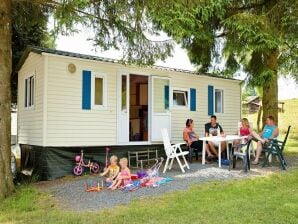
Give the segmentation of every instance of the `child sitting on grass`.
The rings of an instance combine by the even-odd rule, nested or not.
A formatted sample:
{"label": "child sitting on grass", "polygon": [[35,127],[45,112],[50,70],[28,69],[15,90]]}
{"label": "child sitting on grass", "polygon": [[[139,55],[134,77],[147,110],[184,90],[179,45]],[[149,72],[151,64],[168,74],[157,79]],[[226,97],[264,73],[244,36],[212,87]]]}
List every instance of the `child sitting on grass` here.
{"label": "child sitting on grass", "polygon": [[110,186],[117,176],[119,172],[120,169],[118,165],[117,166],[118,160],[117,156],[114,155],[110,157],[110,164],[104,172],[99,175],[102,176],[107,176],[106,180],[105,180],[107,185]]}
{"label": "child sitting on grass", "polygon": [[126,186],[126,185],[131,183],[131,176],[130,169],[126,166],[128,165],[128,161],[127,158],[121,158],[119,163],[121,167],[121,171],[113,182],[111,186],[108,189],[114,190],[121,186]]}

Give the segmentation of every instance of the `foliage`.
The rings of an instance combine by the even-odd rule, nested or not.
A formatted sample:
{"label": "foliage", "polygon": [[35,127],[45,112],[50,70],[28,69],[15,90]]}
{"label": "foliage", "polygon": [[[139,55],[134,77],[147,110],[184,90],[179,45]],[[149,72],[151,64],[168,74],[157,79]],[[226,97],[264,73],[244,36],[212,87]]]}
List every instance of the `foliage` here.
{"label": "foliage", "polygon": [[[263,123],[268,115],[272,115],[278,123],[278,110],[277,112],[278,91],[277,82],[279,74],[291,74],[297,81],[297,73],[298,65],[297,61],[298,31],[298,19],[297,15],[298,5],[298,0],[247,0],[243,1],[231,0],[192,1],[184,0],[177,1],[171,0],[166,2],[162,1],[158,6],[153,4],[149,9],[149,13],[157,29],[163,30],[171,37],[182,44],[182,45],[188,52],[191,62],[197,65],[202,72],[215,70],[215,75],[226,76],[234,76],[240,71],[246,72],[247,76],[247,81],[254,86],[261,86],[263,89],[262,104],[263,115],[262,117]],[[225,61],[225,66],[217,71],[213,64],[214,61]],[[222,51],[218,43],[223,43],[224,47]]]}
{"label": "foliage", "polygon": [[69,34],[77,32],[75,24],[81,24],[85,27],[91,29],[94,33],[94,45],[98,46],[105,50],[112,48],[123,50],[123,62],[131,63],[152,65],[157,60],[163,60],[171,53],[173,46],[172,40],[153,39],[153,36],[158,34],[153,28],[150,22],[150,18],[146,17],[146,11],[147,5],[158,3],[151,0],[146,1],[140,0],[131,1],[123,0],[92,0],[52,1],[34,0],[36,4],[41,4],[49,8],[53,11],[53,16],[55,20],[55,31],[64,34]]}
{"label": "foliage", "polygon": [[[200,66],[204,72],[209,70],[214,57],[224,57],[226,62],[226,66],[224,70],[224,74],[232,76],[242,67],[251,76],[248,76],[252,84],[262,86],[274,73],[266,60],[267,55],[277,49],[279,53],[279,71],[287,74],[291,73],[295,77],[298,66],[297,62],[298,30],[298,19],[297,15],[298,5],[298,1],[294,0],[277,1],[249,0],[243,1],[223,0],[201,1],[177,1],[171,0],[157,6],[153,5],[149,8],[150,14],[157,29],[165,31],[168,35],[181,44],[188,52],[191,62]],[[216,44],[221,38],[225,39],[223,54],[219,53]]]}
{"label": "foliage", "polygon": [[[141,0],[132,1],[122,0],[83,0],[61,1],[33,0],[34,4],[44,11],[51,11],[55,21],[55,31],[64,34],[70,34],[78,31],[74,29],[76,24],[81,24],[94,32],[94,45],[98,46],[105,50],[112,48],[123,49],[123,62],[152,65],[157,60],[163,60],[170,55],[173,49],[174,41],[179,43],[187,50],[191,62],[198,65],[199,70],[205,72],[209,71],[213,60],[220,61],[222,57],[226,60],[224,71],[214,71],[216,75],[233,76],[242,69],[249,74],[247,78],[252,86],[262,86],[270,81],[271,77],[275,75],[275,68],[270,68],[268,56],[275,50],[278,54],[278,71],[283,74],[290,74],[298,80],[298,59],[298,37],[298,2],[294,0],[275,0],[271,1],[257,0],[248,0],[244,1],[226,0],[199,1],[189,0],[173,0],[165,1],[149,0],[145,1]],[[174,40],[160,39],[158,30],[166,33]],[[224,50],[220,52],[219,40],[224,41]],[[43,23],[41,30],[45,27]]]}
{"label": "foliage", "polygon": [[255,88],[250,85],[246,85],[245,87],[244,85],[244,90],[242,90],[242,102],[245,101],[246,101],[247,97],[250,96],[255,96],[257,95],[256,92]]}
{"label": "foliage", "polygon": [[17,70],[16,72],[17,65],[26,47],[30,45],[45,47],[55,47],[54,41],[54,37],[49,34],[47,28],[47,26],[50,10],[43,6],[34,4],[28,1],[13,1],[13,12],[12,19],[13,17],[12,32],[12,68],[13,72],[12,77],[12,102],[16,104],[17,98]]}
{"label": "foliage", "polygon": [[23,223],[123,223],[182,223],[186,220],[196,223],[293,223],[297,223],[298,218],[297,213],[297,204],[298,196],[297,187],[298,169],[291,171],[275,174],[268,177],[264,177],[242,180],[224,181],[219,181],[196,185],[185,191],[169,193],[157,198],[145,198],[134,201],[128,205],[118,207],[100,212],[83,212],[79,213],[57,208],[53,199],[46,194],[40,193],[31,185],[25,186],[19,188],[16,195],[3,201],[0,205],[0,222]]}
{"label": "foliage", "polygon": [[230,0],[216,1],[179,1],[171,0],[169,1],[163,1],[159,4],[152,4],[149,8],[149,13],[156,28],[164,31],[177,42],[181,43],[182,47],[186,49],[191,62],[200,66],[200,71],[207,71],[212,61],[212,56],[217,56],[216,37],[220,28],[220,20],[223,19],[226,12],[225,10],[230,3]]}
{"label": "foliage", "polygon": [[[163,60],[172,53],[174,42],[180,43],[187,51],[191,62],[198,65],[199,70],[205,72],[210,71],[213,61],[220,61],[223,57],[226,63],[223,71],[214,71],[217,75],[232,76],[243,69],[249,75],[247,79],[253,86],[262,86],[270,81],[276,72],[275,65],[271,63],[270,56],[276,54],[278,58],[278,71],[283,74],[290,74],[297,78],[298,32],[298,19],[297,15],[298,5],[297,0],[274,0],[270,1],[258,0],[248,0],[244,1],[226,0],[199,1],[189,0],[171,0],[165,1],[149,0],[145,1],[141,0],[132,1],[122,0],[91,0],[55,1],[33,0],[37,5],[41,5],[51,10],[55,19],[55,31],[65,34],[70,34],[78,31],[74,29],[76,24],[81,24],[94,32],[94,45],[98,46],[105,50],[112,48],[123,49],[123,61],[128,63],[147,64],[151,65],[157,60]],[[174,40],[160,39],[158,30],[164,32]],[[221,53],[219,39],[224,43],[224,49]]]}

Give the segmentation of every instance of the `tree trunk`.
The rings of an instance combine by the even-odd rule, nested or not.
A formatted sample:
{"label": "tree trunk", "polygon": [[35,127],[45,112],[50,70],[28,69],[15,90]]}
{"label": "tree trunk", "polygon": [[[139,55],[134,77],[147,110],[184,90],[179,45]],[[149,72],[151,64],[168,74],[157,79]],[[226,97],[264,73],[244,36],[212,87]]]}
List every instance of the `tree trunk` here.
{"label": "tree trunk", "polygon": [[15,189],[11,169],[11,114],[11,91],[10,84],[11,86],[10,78],[12,66],[11,35],[11,14],[12,10],[11,6],[12,4],[11,0],[1,0],[0,3],[0,200],[12,194]]}
{"label": "tree trunk", "polygon": [[266,119],[269,115],[273,116],[275,120],[276,125],[278,125],[278,80],[277,71],[278,65],[277,60],[278,54],[278,50],[273,50],[267,55],[266,56],[266,64],[269,69],[273,72],[273,74],[263,87],[263,96],[262,100],[263,114],[262,121],[263,119],[263,127],[264,127]]}
{"label": "tree trunk", "polygon": [[257,120],[257,131],[260,132],[261,130],[261,119],[262,111],[263,109],[261,105],[258,111]]}

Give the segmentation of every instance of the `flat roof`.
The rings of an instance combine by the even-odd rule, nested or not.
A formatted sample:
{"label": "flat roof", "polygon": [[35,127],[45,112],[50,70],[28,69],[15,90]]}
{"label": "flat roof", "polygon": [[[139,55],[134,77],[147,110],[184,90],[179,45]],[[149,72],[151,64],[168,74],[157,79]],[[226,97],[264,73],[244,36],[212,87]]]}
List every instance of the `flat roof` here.
{"label": "flat roof", "polygon": [[[25,50],[18,64],[16,71],[19,71],[30,53],[31,52],[39,54],[46,53],[56,55],[66,56],[71,57],[84,59],[98,61],[102,62],[113,63],[122,64],[120,60],[89,55],[64,51],[53,49],[34,46],[28,46]],[[212,77],[216,78],[227,79],[241,82],[242,80],[237,79],[223,76],[219,76],[211,73],[201,73],[194,71],[187,70],[175,68],[161,66],[157,66],[153,65],[155,66],[145,66],[145,67],[157,69],[157,70],[170,71],[185,73],[198,75]]]}

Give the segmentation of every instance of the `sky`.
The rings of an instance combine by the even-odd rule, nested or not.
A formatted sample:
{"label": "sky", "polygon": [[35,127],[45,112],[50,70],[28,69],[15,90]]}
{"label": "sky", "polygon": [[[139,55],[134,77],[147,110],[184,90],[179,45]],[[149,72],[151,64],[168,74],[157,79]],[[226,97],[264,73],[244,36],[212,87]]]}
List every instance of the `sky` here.
{"label": "sky", "polygon": [[[56,42],[57,46],[56,46],[58,50],[69,51],[71,52],[97,56],[116,59],[121,59],[121,52],[115,50],[103,51],[94,48],[92,42],[87,40],[91,36],[86,32],[81,32],[70,36],[58,36]],[[178,45],[176,45],[174,50],[173,57],[169,57],[165,62],[159,61],[155,64],[157,65],[188,70],[195,70],[194,66],[189,61],[186,51]],[[281,77],[278,81],[279,90],[278,95],[279,100],[282,100],[294,98],[298,98],[298,85],[292,78],[286,77]]]}

